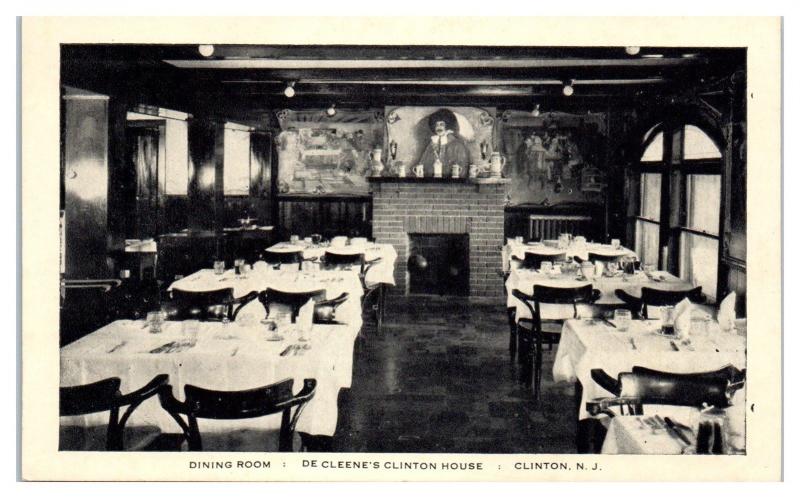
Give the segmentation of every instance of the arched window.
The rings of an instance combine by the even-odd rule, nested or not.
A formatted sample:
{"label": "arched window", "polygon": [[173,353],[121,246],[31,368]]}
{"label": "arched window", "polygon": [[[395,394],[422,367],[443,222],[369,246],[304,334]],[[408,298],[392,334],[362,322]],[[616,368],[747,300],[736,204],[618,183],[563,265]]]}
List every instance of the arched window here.
{"label": "arched window", "polygon": [[701,127],[683,122],[657,124],[645,133],[641,145],[642,152],[638,166],[638,204],[634,220],[635,248],[642,262],[677,274],[683,279],[703,287],[703,293],[712,299],[716,299],[719,252],[719,235],[721,204],[721,182],[722,156],[719,146]]}

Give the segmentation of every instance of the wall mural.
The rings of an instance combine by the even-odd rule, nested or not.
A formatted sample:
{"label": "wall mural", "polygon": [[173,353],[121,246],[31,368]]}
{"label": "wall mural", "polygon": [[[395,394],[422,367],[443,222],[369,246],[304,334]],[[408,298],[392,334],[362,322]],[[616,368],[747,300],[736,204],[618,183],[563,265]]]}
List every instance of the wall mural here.
{"label": "wall mural", "polygon": [[508,189],[511,204],[554,204],[562,202],[577,202],[602,203],[606,182],[604,167],[606,139],[605,115],[596,114],[579,116],[561,113],[549,113],[534,117],[528,113],[513,113],[507,112],[503,114],[502,150],[507,159],[505,175],[513,180]]}
{"label": "wall mural", "polygon": [[277,113],[277,118],[282,130],[277,139],[279,189],[281,193],[340,194],[368,195],[369,185],[366,178],[370,173],[371,158],[375,149],[381,150],[383,146],[384,125],[382,111],[339,111],[332,117],[321,111],[296,111],[284,110]]}
{"label": "wall mural", "polygon": [[403,106],[405,107],[386,107],[387,149],[386,157],[387,169],[384,176],[396,176],[401,168],[406,168],[408,176],[417,164],[423,164],[425,178],[434,175],[434,164],[438,159],[442,164],[442,175],[448,177],[453,176],[453,166],[457,164],[461,167],[456,176],[467,177],[470,164],[479,164],[483,162],[483,156],[491,153],[494,142],[495,108]]}

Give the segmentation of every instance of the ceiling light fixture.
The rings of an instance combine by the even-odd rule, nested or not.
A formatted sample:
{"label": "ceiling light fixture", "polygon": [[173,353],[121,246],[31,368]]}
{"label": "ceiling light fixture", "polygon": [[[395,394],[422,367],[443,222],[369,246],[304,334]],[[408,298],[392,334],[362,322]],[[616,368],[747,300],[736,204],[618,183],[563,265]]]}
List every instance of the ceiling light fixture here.
{"label": "ceiling light fixture", "polygon": [[326,111],[327,116],[331,117],[335,116],[337,112],[335,107],[335,103],[334,103],[330,105],[330,106]]}
{"label": "ceiling light fixture", "polygon": [[538,104],[536,104],[531,112],[532,116],[537,117],[540,115],[540,105]]}
{"label": "ceiling light fixture", "polygon": [[639,54],[640,50],[640,46],[628,46],[625,48],[625,52],[629,55],[633,56]]}
{"label": "ceiling light fixture", "polygon": [[566,83],[564,85],[562,89],[562,91],[563,95],[568,97],[573,95],[574,93],[574,87],[575,81],[571,79]]}
{"label": "ceiling light fixture", "polygon": [[213,54],[215,49],[213,45],[209,44],[202,44],[198,46],[198,51],[202,56],[207,57],[211,57]]}
{"label": "ceiling light fixture", "polygon": [[284,95],[288,98],[292,98],[295,94],[296,93],[294,88],[295,84],[295,81],[291,81],[289,82],[288,82],[284,91]]}

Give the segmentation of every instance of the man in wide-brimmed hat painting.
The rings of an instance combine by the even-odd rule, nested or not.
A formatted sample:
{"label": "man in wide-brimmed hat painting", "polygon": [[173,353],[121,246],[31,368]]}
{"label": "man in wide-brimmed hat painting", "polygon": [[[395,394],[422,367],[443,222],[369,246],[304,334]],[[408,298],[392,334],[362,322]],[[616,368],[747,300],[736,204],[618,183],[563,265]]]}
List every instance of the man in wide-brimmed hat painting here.
{"label": "man in wide-brimmed hat painting", "polygon": [[440,109],[430,115],[428,119],[429,128],[433,134],[419,161],[424,167],[424,173],[427,178],[434,175],[434,163],[438,157],[443,166],[442,171],[444,177],[452,177],[452,167],[455,163],[461,166],[460,176],[465,177],[470,164],[470,156],[468,148],[464,140],[459,134],[459,126],[455,114],[447,109]]}

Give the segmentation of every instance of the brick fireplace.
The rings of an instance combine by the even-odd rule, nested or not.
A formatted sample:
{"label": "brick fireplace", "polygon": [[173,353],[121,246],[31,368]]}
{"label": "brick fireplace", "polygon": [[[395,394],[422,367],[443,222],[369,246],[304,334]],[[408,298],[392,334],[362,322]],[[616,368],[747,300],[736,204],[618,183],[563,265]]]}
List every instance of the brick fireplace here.
{"label": "brick fireplace", "polygon": [[468,234],[469,284],[469,297],[471,301],[497,303],[503,301],[503,281],[501,275],[501,254],[504,232],[504,205],[506,193],[506,179],[469,180],[465,179],[421,179],[377,178],[372,180],[373,200],[373,235],[377,243],[391,243],[397,250],[398,256],[395,272],[396,286],[391,292],[407,295],[409,291],[408,261],[410,242],[409,234]]}

